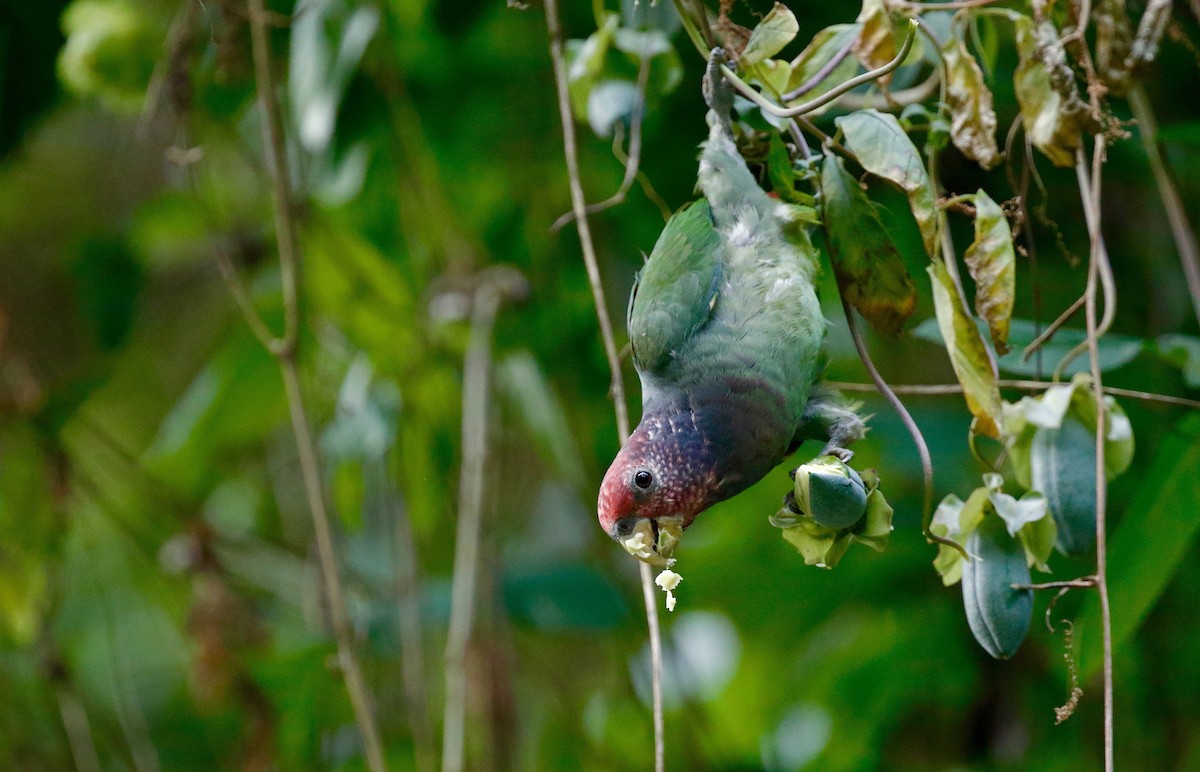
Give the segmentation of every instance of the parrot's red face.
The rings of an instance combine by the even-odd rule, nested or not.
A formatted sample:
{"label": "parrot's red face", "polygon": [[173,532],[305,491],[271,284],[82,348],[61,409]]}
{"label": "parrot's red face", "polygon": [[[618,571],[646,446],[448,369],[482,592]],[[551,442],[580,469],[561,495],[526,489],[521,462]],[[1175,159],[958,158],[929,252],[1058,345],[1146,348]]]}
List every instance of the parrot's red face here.
{"label": "parrot's red face", "polygon": [[652,565],[666,565],[684,528],[690,525],[696,515],[712,503],[713,475],[685,453],[679,445],[643,422],[613,461],[601,485],[598,501],[598,516],[601,527],[631,554]]}

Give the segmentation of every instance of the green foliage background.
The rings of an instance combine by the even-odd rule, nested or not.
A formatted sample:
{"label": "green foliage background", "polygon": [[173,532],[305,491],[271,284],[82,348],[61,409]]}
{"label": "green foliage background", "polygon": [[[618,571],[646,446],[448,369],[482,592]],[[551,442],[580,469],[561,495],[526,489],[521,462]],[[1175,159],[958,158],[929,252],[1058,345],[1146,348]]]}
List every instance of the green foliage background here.
{"label": "green foliage background", "polygon": [[[244,10],[238,2],[58,0],[0,7],[0,741],[2,769],[88,768],[71,750],[89,733],[102,769],[357,769],[364,765],[348,702],[331,655],[296,455],[277,367],[248,330],[215,266],[218,249],[232,255],[265,318],[280,328],[279,279]],[[605,363],[574,229],[548,227],[570,205],[542,11],[497,2],[337,1],[271,4],[284,20],[271,37],[285,91],[304,255],[301,368],[336,523],[351,618],[392,767],[414,768],[423,725],[438,733],[455,530],[462,369],[472,277],[489,264],[515,265],[531,284],[528,301],[502,311],[496,332],[495,389],[478,614],[468,659],[468,760],[475,769],[647,769],[650,761],[648,650],[635,564],[595,527],[595,488],[617,446]],[[667,767],[682,769],[1096,769],[1101,755],[1097,615],[1084,591],[1067,595],[1057,613],[1074,619],[1084,697],[1074,718],[1056,728],[1052,709],[1067,698],[1064,640],[1039,624],[1047,598],[1039,595],[1033,633],[1014,661],[995,663],[970,638],[957,589],[943,589],[920,531],[920,469],[912,443],[888,406],[871,395],[872,433],[857,446],[856,466],[878,468],[897,515],[887,551],[853,550],[834,572],[807,567],[767,521],[788,484],[783,470],[702,518],[683,543],[679,610],[665,619]],[[1118,765],[1186,769],[1200,767],[1200,661],[1195,652],[1200,568],[1190,562],[1200,518],[1200,421],[1181,408],[1123,399],[1138,440],[1133,468],[1110,487]],[[1137,138],[1115,143],[1105,167],[1104,226],[1121,297],[1115,330],[1134,342],[1107,384],[1196,398],[1196,356],[1161,357],[1157,336],[1198,333],[1173,242]],[[1052,319],[1082,291],[1088,242],[1071,173],[1041,162],[1048,224],[1038,221],[1038,278],[1019,260],[1016,317]],[[1192,222],[1200,218],[1200,110],[1195,99],[1197,20],[1177,2],[1174,26],[1146,82]],[[643,173],[672,209],[690,198],[703,125],[699,58],[677,33],[683,83],[647,111]],[[592,219],[612,315],[621,320],[633,275],[663,225],[660,210],[635,184],[627,202]],[[906,397],[932,448],[938,494],[969,494],[982,472],[963,443],[970,417],[959,397]],[[944,348],[910,333],[869,342],[878,367],[893,384],[953,382]],[[874,185],[871,192],[919,288],[917,321],[932,317],[920,237],[902,194]],[[584,184],[592,201],[616,189],[624,173],[608,144],[580,127]],[[946,190],[1012,196],[1002,168],[986,173],[948,149],[941,169]],[[865,382],[826,275],[830,377]],[[407,531],[416,559],[421,640],[401,641]],[[857,12],[838,3],[793,2],[803,39]],[[423,648],[424,709],[414,714],[402,673],[414,643]],[[1008,77],[991,77],[1002,133],[1017,111]],[[596,30],[591,7],[567,3],[565,25],[574,39]],[[1089,574],[1093,562],[1055,557],[1055,579]],[[998,35],[994,69],[1007,74],[1016,62],[1010,37]],[[970,221],[951,215],[958,243],[970,243]]]}

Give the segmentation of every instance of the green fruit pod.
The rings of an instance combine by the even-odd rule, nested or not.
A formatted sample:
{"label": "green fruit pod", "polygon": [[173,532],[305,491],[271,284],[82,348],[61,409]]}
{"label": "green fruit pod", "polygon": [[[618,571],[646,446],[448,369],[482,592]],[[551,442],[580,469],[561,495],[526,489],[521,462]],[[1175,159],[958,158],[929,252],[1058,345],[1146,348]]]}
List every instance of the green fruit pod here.
{"label": "green fruit pod", "polygon": [[1096,534],[1096,456],[1095,433],[1069,412],[1064,417],[1060,428],[1039,428],[1033,437],[1030,453],[1031,478],[1032,488],[1042,493],[1057,527],[1056,548],[1065,555],[1080,555],[1094,550]]}
{"label": "green fruit pod", "polygon": [[800,466],[795,473],[795,503],[799,512],[811,517],[822,526],[838,529],[849,527],[861,519],[866,512],[867,492],[860,475],[838,458],[831,456],[823,456]]}
{"label": "green fruit pod", "polygon": [[998,517],[987,516],[967,540],[966,550],[978,559],[964,561],[961,583],[965,610],[969,626],[976,640],[995,659],[1008,659],[1018,650],[1029,630],[1033,608],[1033,591],[1013,589],[1012,585],[1028,585],[1031,581],[1023,546],[1008,534],[1004,524]]}

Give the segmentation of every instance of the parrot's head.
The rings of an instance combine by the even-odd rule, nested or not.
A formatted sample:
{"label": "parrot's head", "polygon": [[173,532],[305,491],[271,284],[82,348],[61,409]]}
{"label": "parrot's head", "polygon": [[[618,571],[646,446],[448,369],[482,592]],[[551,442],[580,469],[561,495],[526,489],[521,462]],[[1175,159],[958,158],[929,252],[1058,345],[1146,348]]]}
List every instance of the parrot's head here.
{"label": "parrot's head", "polygon": [[697,514],[714,502],[714,473],[705,469],[702,460],[689,455],[678,434],[657,431],[643,421],[613,461],[601,485],[598,500],[598,519],[603,530],[634,556],[654,566],[669,565],[674,550],[685,528],[689,526]]}

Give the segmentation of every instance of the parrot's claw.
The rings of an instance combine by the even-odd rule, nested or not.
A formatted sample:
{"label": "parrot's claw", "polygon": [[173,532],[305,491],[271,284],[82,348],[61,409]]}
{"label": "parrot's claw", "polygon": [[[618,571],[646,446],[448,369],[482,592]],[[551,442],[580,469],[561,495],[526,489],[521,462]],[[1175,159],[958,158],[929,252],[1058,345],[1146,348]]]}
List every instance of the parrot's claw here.
{"label": "parrot's claw", "polygon": [[848,464],[854,456],[854,452],[852,450],[838,446],[827,446],[821,451],[820,455],[831,455],[839,459],[844,463]]}

